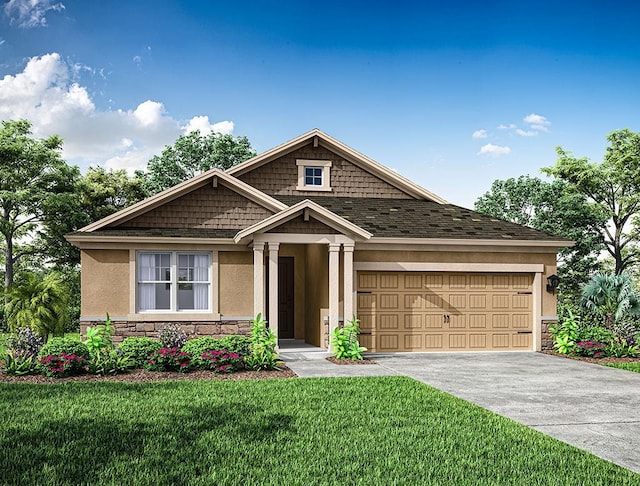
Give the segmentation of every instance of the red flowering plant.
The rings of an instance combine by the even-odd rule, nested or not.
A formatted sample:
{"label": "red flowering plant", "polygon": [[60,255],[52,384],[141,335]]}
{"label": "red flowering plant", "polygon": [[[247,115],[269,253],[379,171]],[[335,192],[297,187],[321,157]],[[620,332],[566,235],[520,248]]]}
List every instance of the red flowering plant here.
{"label": "red flowering plant", "polygon": [[58,355],[47,355],[38,360],[40,371],[46,376],[58,378],[77,375],[81,373],[86,372],[88,360],[84,357],[73,354],[62,353]]}
{"label": "red flowering plant", "polygon": [[243,359],[240,354],[233,352],[229,352],[226,350],[208,350],[203,352],[199,360],[201,368],[218,373],[231,373],[237,371],[243,367]]}
{"label": "red flowering plant", "polygon": [[597,358],[606,357],[606,350],[607,346],[605,344],[592,341],[580,341],[575,343],[575,347],[573,353],[578,356]]}
{"label": "red flowering plant", "polygon": [[150,371],[169,371],[188,372],[192,366],[191,355],[188,353],[182,351],[177,347],[164,347],[154,352],[150,359],[147,362],[144,367]]}

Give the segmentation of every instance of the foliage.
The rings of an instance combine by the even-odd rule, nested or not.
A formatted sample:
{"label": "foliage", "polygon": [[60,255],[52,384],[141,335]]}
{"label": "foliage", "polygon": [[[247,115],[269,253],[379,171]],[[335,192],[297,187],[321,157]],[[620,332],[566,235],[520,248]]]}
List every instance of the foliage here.
{"label": "foliage", "polygon": [[250,353],[245,359],[247,367],[253,370],[263,370],[276,369],[279,362],[278,357],[278,353],[276,352],[277,340],[276,336],[271,329],[267,327],[267,321],[262,318],[262,314],[260,312],[252,321],[252,326],[250,334]]}
{"label": "foliage", "polygon": [[568,317],[554,325],[550,325],[550,332],[554,342],[553,346],[556,351],[561,354],[569,354],[575,349],[576,341],[578,334],[579,324],[579,320],[578,316],[574,315],[572,311],[568,309]]}
{"label": "foliage", "polygon": [[112,339],[114,333],[114,329],[109,315],[107,312],[105,323],[103,324],[99,324],[93,327],[89,326],[87,327],[84,342],[91,356],[99,357],[103,355],[108,354],[115,349]]}
{"label": "foliage", "polygon": [[4,264],[5,290],[13,283],[15,267],[24,259],[38,255],[49,261],[77,261],[79,253],[62,236],[85,221],[80,210],[77,189],[80,173],[78,167],[70,167],[61,157],[62,140],[57,136],[41,139],[31,138],[31,123],[25,120],[3,121],[0,133],[0,251]]}
{"label": "foliage", "polygon": [[50,272],[43,276],[28,272],[22,280],[9,287],[6,296],[8,303],[6,307],[10,328],[15,329],[19,327],[33,327],[46,339],[50,333],[58,337],[64,334],[64,327],[69,317],[68,310],[68,291],[61,275],[56,272]]}
{"label": "foliage", "polygon": [[142,179],[135,177],[129,177],[125,169],[114,170],[101,167],[90,167],[80,181],[80,188],[82,207],[91,222],[96,221],[125,208],[145,198],[146,195],[142,187]]}
{"label": "foliage", "polygon": [[179,137],[172,147],[167,145],[160,156],[154,156],[147,165],[147,172],[137,171],[136,177],[143,180],[142,188],[148,196],[155,194],[178,184],[212,168],[218,168],[224,170],[247,160],[257,154],[251,147],[249,140],[245,136],[233,137],[232,135],[213,132],[203,136],[199,131],[195,130]]}
{"label": "foliage", "polygon": [[627,316],[640,314],[640,300],[629,277],[625,273],[619,274],[609,274],[597,273],[583,290],[581,303],[587,309],[603,319],[604,326],[610,329],[614,326],[616,322]]}
{"label": "foliage", "polygon": [[154,353],[162,347],[162,344],[158,341],[149,337],[126,337],[118,347],[118,350],[121,355],[129,359],[129,360],[134,367],[140,368],[144,366]]}
{"label": "foliage", "polygon": [[341,359],[363,360],[362,352],[368,349],[359,345],[358,336],[360,332],[358,319],[354,317],[354,318],[342,327],[337,327],[332,333],[330,342],[333,347],[333,350],[336,358]]}
{"label": "foliage", "polygon": [[85,344],[75,339],[67,338],[54,337],[45,344],[43,346],[38,354],[38,358],[42,358],[51,355],[60,355],[64,353],[70,355],[76,355],[88,359],[89,357],[89,350]]}
{"label": "foliage", "polygon": [[87,369],[90,373],[103,376],[110,375],[114,375],[134,367],[132,360],[112,349],[110,352],[97,355],[92,355],[87,365]]}
{"label": "foliage", "polygon": [[210,350],[221,351],[225,350],[231,353],[236,353],[242,358],[249,355],[251,343],[250,338],[245,336],[227,336],[223,338],[217,338],[205,336],[189,340],[181,349],[193,356],[194,362],[197,366],[201,366],[201,357],[203,353]]}
{"label": "foliage", "polygon": [[587,203],[586,196],[575,191],[569,183],[559,180],[549,182],[530,176],[494,181],[489,191],[476,200],[475,209],[480,212],[497,218],[531,227],[538,230],[570,239],[576,242],[574,246],[559,249],[559,273],[562,284],[560,290],[562,299],[575,297],[598,265],[597,256],[603,248],[601,229],[606,219],[602,213]]}
{"label": "foliage", "polygon": [[640,134],[626,129],[611,132],[607,138],[609,143],[602,163],[592,163],[586,158],[578,159],[560,147],[556,149],[558,159],[554,166],[543,169],[546,174],[569,183],[575,192],[586,197],[595,211],[605,216],[608,222],[599,228],[607,250],[615,262],[615,274],[620,274],[638,261],[638,235],[636,231],[628,232],[629,222],[637,227],[636,219],[640,210]]}
{"label": "foliage", "polygon": [[629,362],[627,363],[606,363],[606,366],[622,369],[633,372],[640,373],[640,362]]}
{"label": "foliage", "polygon": [[20,376],[30,374],[36,371],[38,363],[35,355],[28,355],[24,353],[19,353],[7,350],[0,353],[0,360],[2,363],[2,369],[7,375]]}
{"label": "foliage", "polygon": [[48,355],[44,356],[38,360],[39,367],[43,374],[50,377],[59,378],[80,374],[86,371],[87,360],[84,356],[80,356],[73,354],[62,353],[58,355]]}
{"label": "foliage", "polygon": [[233,352],[229,352],[225,350],[209,350],[202,353],[199,360],[199,367],[218,373],[231,373],[242,369],[243,365],[243,358],[238,354]]}
{"label": "foliage", "polygon": [[625,357],[637,357],[640,351],[639,346],[634,343],[630,343],[627,341],[622,339],[618,339],[611,343],[607,346],[606,351],[607,356],[620,358]]}
{"label": "foliage", "polygon": [[607,345],[614,341],[617,335],[612,331],[601,326],[592,326],[594,325],[580,329],[577,334],[576,341],[590,341]]}
{"label": "foliage", "polygon": [[182,348],[188,340],[186,333],[182,330],[180,325],[176,324],[171,324],[159,330],[159,340],[163,347],[168,348]]}
{"label": "foliage", "polygon": [[23,327],[16,330],[15,334],[9,336],[7,340],[7,349],[22,354],[29,356],[37,356],[44,343],[41,336],[36,333],[29,327]]}
{"label": "foliage", "polygon": [[[640,475],[540,432],[406,377],[353,378],[343,379],[183,381],[130,384],[109,382],[56,385],[0,384],[0,422],[2,482],[10,485],[113,484],[311,485],[418,484],[473,486],[496,484],[523,485],[628,485],[640,483]],[[317,454],[330,446],[333,454]],[[400,447],[410,439],[410,447]]]}
{"label": "foliage", "polygon": [[574,351],[571,353],[577,356],[587,357],[598,358],[606,356],[606,351],[607,345],[603,343],[591,341],[578,341],[575,344]]}
{"label": "foliage", "polygon": [[178,347],[163,347],[153,353],[151,357],[145,365],[145,369],[152,371],[169,371],[188,372],[192,366],[190,354],[180,350]]}

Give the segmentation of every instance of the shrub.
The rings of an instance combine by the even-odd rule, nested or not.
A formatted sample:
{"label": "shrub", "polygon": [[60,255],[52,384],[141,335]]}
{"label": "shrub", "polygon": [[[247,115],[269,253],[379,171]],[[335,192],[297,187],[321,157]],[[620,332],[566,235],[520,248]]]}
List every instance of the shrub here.
{"label": "shrub", "polygon": [[90,373],[98,375],[113,375],[127,370],[133,366],[133,362],[127,357],[122,355],[114,350],[110,352],[97,355],[92,355],[87,365],[87,369]]}
{"label": "shrub", "polygon": [[606,352],[607,356],[614,357],[637,357],[640,351],[638,345],[634,343],[630,343],[624,339],[616,339],[606,347]]}
{"label": "shrub", "polygon": [[337,327],[333,332],[331,336],[331,343],[334,349],[335,357],[339,359],[345,359],[362,360],[363,358],[362,353],[368,349],[359,345],[358,336],[360,332],[358,319],[354,317],[350,322],[342,327]]}
{"label": "shrub", "polygon": [[616,337],[614,332],[601,326],[589,326],[582,329],[577,332],[576,340],[579,341],[586,342],[590,341],[598,343],[608,344],[612,342]]}
{"label": "shrub", "polygon": [[99,324],[93,327],[87,327],[84,342],[87,347],[90,354],[93,357],[100,358],[102,355],[109,354],[116,349],[112,340],[114,329],[108,313],[104,324]]}
{"label": "shrub", "polygon": [[41,349],[38,355],[38,359],[51,355],[58,356],[64,353],[68,355],[76,355],[88,359],[89,357],[89,352],[87,346],[82,342],[69,338],[61,338],[57,337],[49,340]]}
{"label": "shrub", "polygon": [[577,356],[589,357],[596,358],[600,358],[606,356],[606,345],[602,343],[591,341],[580,341],[575,344],[575,347],[573,353]]}
{"label": "shrub", "polygon": [[171,324],[159,330],[159,340],[164,348],[181,348],[187,341],[187,336],[185,332],[181,329],[180,325],[176,324]]}
{"label": "shrub", "polygon": [[187,352],[193,357],[194,365],[200,367],[204,364],[201,359],[203,353],[210,350],[221,351],[225,351],[238,354],[241,360],[249,354],[251,342],[248,336],[228,336],[223,338],[202,337],[189,340],[182,348],[183,351]]}
{"label": "shrub", "polygon": [[42,338],[30,328],[19,328],[15,334],[8,337],[6,345],[6,350],[0,355],[0,359],[3,363],[3,370],[10,375],[24,375],[32,373],[36,370],[37,362],[37,356],[43,344]]}
{"label": "shrub", "polygon": [[244,359],[249,368],[254,370],[271,369],[277,369],[278,359],[278,354],[275,350],[277,343],[277,339],[272,330],[267,327],[267,323],[262,317],[260,312],[252,322],[252,327],[250,337],[250,354]]}
{"label": "shrub", "polygon": [[242,368],[243,362],[242,358],[239,354],[222,350],[210,350],[203,352],[200,358],[200,366],[205,369],[219,373],[230,373],[238,370]]}
{"label": "shrub", "polygon": [[220,339],[221,349],[236,353],[242,356],[246,356],[250,353],[251,343],[251,339],[247,336],[235,335],[231,335]]}
{"label": "shrub", "polygon": [[550,325],[550,332],[554,342],[553,346],[556,351],[561,354],[567,354],[575,350],[575,345],[578,334],[579,323],[578,325],[579,318],[570,310],[568,310],[568,317],[555,325]]}
{"label": "shrub", "polygon": [[118,350],[122,356],[127,357],[131,362],[131,366],[140,368],[143,367],[156,351],[163,347],[159,341],[149,337],[128,337],[119,345]]}
{"label": "shrub", "polygon": [[43,374],[46,376],[58,378],[76,375],[86,371],[86,365],[88,360],[85,357],[74,354],[68,354],[63,352],[58,355],[50,355],[44,356],[38,360],[39,366]]}
{"label": "shrub", "polygon": [[35,355],[28,355],[21,353],[12,352],[7,350],[0,354],[0,360],[2,363],[2,369],[7,374],[16,376],[27,375],[36,371],[37,367],[37,359]]}
{"label": "shrub", "polygon": [[192,365],[190,354],[182,351],[177,347],[167,348],[169,347],[163,347],[155,352],[145,365],[145,369],[152,371],[171,371],[188,372]]}

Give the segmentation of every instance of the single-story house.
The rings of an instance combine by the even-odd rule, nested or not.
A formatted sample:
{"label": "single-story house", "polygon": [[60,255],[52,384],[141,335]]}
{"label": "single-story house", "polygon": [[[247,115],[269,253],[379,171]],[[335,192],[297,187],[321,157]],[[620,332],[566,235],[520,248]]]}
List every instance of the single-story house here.
{"label": "single-story house", "polygon": [[315,129],[225,171],[213,169],[67,235],[69,241],[81,249],[82,328],[103,320],[107,311],[114,322],[118,341],[127,336],[153,336],[168,323],[180,323],[188,334],[217,336],[248,333],[251,318],[261,312],[279,339],[299,339],[318,347],[327,347],[329,333],[341,322],[357,316],[362,330],[361,343],[374,352],[427,351],[539,350],[547,343],[546,324],[556,319],[556,299],[554,285],[557,250],[571,241],[456,206],[322,132]]}

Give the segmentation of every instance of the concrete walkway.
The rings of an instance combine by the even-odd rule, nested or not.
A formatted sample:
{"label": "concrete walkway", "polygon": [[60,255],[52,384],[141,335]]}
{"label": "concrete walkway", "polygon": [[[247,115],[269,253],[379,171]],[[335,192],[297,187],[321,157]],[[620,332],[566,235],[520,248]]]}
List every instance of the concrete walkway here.
{"label": "concrete walkway", "polygon": [[281,350],[281,355],[289,367],[301,377],[374,376],[406,375],[516,421],[634,471],[640,473],[640,374],[538,353],[402,353],[369,355],[378,365],[336,365],[323,359],[329,354],[317,348],[298,347]]}

